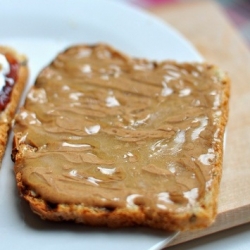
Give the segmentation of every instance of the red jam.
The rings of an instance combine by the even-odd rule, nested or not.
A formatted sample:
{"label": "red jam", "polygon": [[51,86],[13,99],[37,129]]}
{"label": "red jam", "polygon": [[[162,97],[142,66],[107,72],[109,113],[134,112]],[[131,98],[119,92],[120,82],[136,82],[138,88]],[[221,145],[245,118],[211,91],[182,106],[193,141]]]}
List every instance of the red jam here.
{"label": "red jam", "polygon": [[6,107],[10,100],[11,93],[15,83],[16,83],[18,75],[19,64],[18,63],[16,59],[9,54],[6,54],[5,56],[10,65],[10,71],[6,76],[5,85],[0,91],[0,111],[3,111]]}

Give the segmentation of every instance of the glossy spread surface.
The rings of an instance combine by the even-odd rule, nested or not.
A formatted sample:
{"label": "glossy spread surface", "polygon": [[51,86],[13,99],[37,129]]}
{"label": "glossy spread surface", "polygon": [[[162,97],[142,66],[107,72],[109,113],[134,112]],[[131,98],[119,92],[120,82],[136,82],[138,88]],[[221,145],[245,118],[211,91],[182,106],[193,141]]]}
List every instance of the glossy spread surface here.
{"label": "glossy spread surface", "polygon": [[204,192],[209,189],[216,171],[217,157],[216,148],[222,144],[219,127],[222,90],[219,79],[212,68],[206,65],[176,64],[172,62],[156,63],[128,58],[105,46],[100,45],[95,47],[75,47],[58,56],[52,64],[41,72],[34,87],[28,94],[25,106],[17,116],[14,130],[18,138],[17,149],[24,154],[24,158],[16,162],[22,175],[23,183],[32,190],[35,196],[39,196],[52,203],[83,203],[88,206],[109,208],[142,206],[160,209],[183,209],[191,207],[204,196]]}

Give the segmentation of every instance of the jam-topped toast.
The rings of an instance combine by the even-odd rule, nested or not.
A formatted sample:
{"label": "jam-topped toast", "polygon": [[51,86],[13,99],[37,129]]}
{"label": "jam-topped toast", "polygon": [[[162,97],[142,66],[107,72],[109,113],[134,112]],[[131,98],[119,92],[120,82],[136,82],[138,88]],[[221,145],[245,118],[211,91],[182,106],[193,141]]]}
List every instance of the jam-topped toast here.
{"label": "jam-topped toast", "polygon": [[27,81],[28,75],[27,60],[25,56],[21,55],[13,49],[9,47],[4,46],[0,46],[0,163],[4,155],[12,120],[21,97],[25,85]]}

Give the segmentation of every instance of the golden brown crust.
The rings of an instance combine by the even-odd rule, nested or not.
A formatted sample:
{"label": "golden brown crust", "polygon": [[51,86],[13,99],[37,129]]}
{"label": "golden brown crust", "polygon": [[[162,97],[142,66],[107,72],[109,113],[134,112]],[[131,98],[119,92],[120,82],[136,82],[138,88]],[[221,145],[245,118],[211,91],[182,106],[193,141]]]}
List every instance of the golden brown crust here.
{"label": "golden brown crust", "polygon": [[5,109],[1,112],[0,117],[0,165],[5,152],[5,151],[12,120],[14,117],[16,109],[18,105],[26,83],[28,78],[28,73],[27,60],[25,56],[23,55],[18,54],[15,50],[9,47],[4,46],[0,46],[0,53],[4,53],[2,54],[8,53],[10,54],[19,62],[20,66],[18,73],[18,77],[17,81],[14,86],[11,93],[10,100]]}
{"label": "golden brown crust", "polygon": [[178,214],[168,211],[160,213],[156,213],[155,211],[145,210],[140,207],[133,209],[118,208],[112,211],[105,209],[84,206],[84,204],[56,204],[58,205],[51,204],[40,198],[34,197],[35,195],[32,191],[25,188],[22,182],[20,172],[16,176],[18,188],[22,196],[29,204],[33,212],[39,215],[42,219],[54,221],[72,221],[77,223],[81,223],[92,226],[106,226],[112,228],[139,226],[145,226],[158,229],[162,229],[168,231],[181,231],[197,229],[208,227],[213,221],[213,217],[216,212],[216,206],[214,206],[214,201],[210,200],[207,204],[204,203],[203,207],[199,207],[195,210],[189,213],[182,213]]}
{"label": "golden brown crust", "polygon": [[[74,221],[78,223],[83,223],[87,225],[96,226],[121,227],[134,226],[141,226],[141,225],[160,229],[173,231],[180,230],[190,230],[207,227],[214,221],[217,210],[217,202],[219,186],[222,172],[223,149],[221,143],[222,142],[218,142],[213,146],[217,155],[217,160],[213,169],[213,184],[206,194],[204,198],[200,201],[199,205],[188,212],[178,212],[169,210],[165,210],[161,212],[152,210],[138,206],[135,208],[119,208],[113,209],[88,207],[83,204],[51,204],[40,197],[22,182],[22,176],[20,172],[18,163],[22,157],[22,152],[18,152],[18,154],[14,154],[16,162],[15,167],[17,185],[21,195],[29,203],[32,210],[42,218],[54,221]],[[228,117],[228,106],[230,83],[229,78],[222,72],[218,68],[214,67],[215,74],[219,74],[221,79],[221,83],[224,89],[221,103],[222,103],[221,109],[222,115],[218,124],[219,131],[218,140],[223,142],[224,132]],[[15,140],[18,141],[18,135],[16,135]],[[14,145],[14,151],[16,148]]]}

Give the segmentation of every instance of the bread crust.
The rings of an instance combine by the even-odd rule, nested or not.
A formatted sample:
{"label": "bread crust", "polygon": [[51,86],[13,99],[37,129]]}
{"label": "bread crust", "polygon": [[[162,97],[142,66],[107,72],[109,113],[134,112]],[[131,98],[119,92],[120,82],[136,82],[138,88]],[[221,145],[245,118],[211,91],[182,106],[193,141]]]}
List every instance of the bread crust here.
{"label": "bread crust", "polygon": [[[22,151],[19,144],[18,134],[16,134],[14,140],[13,152],[13,157],[15,161],[15,169],[17,185],[21,195],[29,204],[34,213],[38,214],[41,218],[54,221],[73,221],[77,223],[81,223],[93,226],[107,226],[112,228],[134,226],[144,226],[171,231],[181,231],[197,229],[208,227],[215,219],[217,211],[217,203],[219,188],[222,172],[223,149],[220,142],[214,143],[214,148],[217,158],[213,168],[213,174],[212,185],[196,207],[193,207],[190,211],[180,212],[168,210],[156,211],[152,209],[139,206],[132,208],[118,208],[112,209],[92,207],[85,206],[84,204],[53,204],[44,200],[23,182],[19,164],[22,159]],[[218,141],[223,142],[224,132],[228,117],[228,105],[230,90],[230,81],[227,75],[214,65],[213,67],[215,74],[219,75],[223,89],[223,93],[221,103],[221,110],[222,114],[220,118],[218,128],[219,128]]]}
{"label": "bread crust", "polygon": [[25,56],[20,54],[12,48],[4,46],[0,46],[0,53],[4,54],[7,53],[11,54],[18,62],[19,63],[19,67],[17,80],[13,87],[10,97],[10,100],[3,111],[1,111],[0,118],[0,166],[4,155],[7,143],[12,122],[13,119],[22,94],[28,78],[28,73],[29,75],[27,64],[27,60]]}

